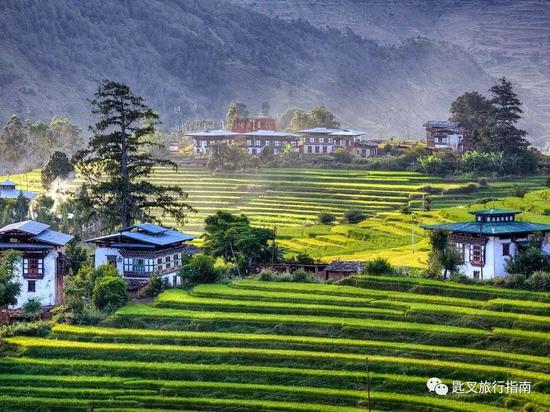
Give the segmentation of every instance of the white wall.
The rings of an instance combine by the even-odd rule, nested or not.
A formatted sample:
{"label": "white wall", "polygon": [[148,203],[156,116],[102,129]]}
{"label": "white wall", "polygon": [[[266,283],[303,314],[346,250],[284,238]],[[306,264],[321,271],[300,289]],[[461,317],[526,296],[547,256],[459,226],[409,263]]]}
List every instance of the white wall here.
{"label": "white wall", "polygon": [[35,292],[28,292],[28,279],[23,278],[22,272],[23,268],[22,258],[20,258],[17,264],[16,279],[21,284],[21,291],[17,299],[17,304],[9,308],[18,308],[22,306],[31,298],[39,299],[43,306],[55,306],[56,294],[57,251],[53,249],[44,258],[44,278],[35,280]]}
{"label": "white wall", "polygon": [[116,268],[119,274],[123,275],[123,260],[120,254],[119,249],[103,247],[97,247],[95,253],[95,268],[103,264],[109,263],[106,256],[113,255],[117,257],[116,264]]}

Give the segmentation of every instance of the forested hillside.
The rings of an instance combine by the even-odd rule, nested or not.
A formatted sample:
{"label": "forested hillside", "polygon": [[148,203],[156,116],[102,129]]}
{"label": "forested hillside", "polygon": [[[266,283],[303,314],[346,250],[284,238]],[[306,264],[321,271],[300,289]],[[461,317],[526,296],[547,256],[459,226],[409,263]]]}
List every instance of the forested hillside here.
{"label": "forested hillside", "polygon": [[89,124],[89,111],[86,99],[91,97],[99,80],[106,78],[126,82],[154,108],[159,111],[166,126],[174,126],[191,117],[223,117],[227,104],[234,99],[246,102],[253,113],[262,101],[269,101],[275,115],[290,107],[297,106],[307,109],[316,104],[325,104],[338,115],[343,124],[363,128],[372,133],[416,137],[422,134],[421,123],[429,118],[446,118],[451,101],[466,90],[486,90],[490,84],[489,76],[461,48],[425,40],[412,40],[390,46],[381,46],[350,31],[341,32],[304,21],[285,21],[260,14],[250,9],[223,1],[203,0],[167,0],[147,1],[5,0],[0,5],[0,118],[3,122],[14,112],[25,118],[49,119],[54,115],[61,115],[82,126]]}
{"label": "forested hillside", "polygon": [[391,2],[375,0],[320,0],[307,2],[292,0],[230,0],[234,3],[244,5],[269,16],[289,20],[301,18],[321,27],[327,26],[342,29],[348,28],[361,35],[385,43],[392,43],[412,37],[422,36],[459,45],[472,54],[482,67],[495,77],[506,76],[516,84],[525,103],[525,126],[530,133],[531,139],[540,146],[550,146],[550,4],[545,0],[498,0],[494,1],[476,0],[461,1],[447,0],[415,0]]}

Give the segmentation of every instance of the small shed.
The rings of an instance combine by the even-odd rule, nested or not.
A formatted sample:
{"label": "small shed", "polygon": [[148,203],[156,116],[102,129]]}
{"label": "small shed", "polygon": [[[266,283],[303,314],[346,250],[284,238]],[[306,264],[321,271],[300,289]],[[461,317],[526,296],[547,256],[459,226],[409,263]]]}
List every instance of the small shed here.
{"label": "small shed", "polygon": [[360,273],[363,269],[365,265],[365,261],[335,261],[328,265],[325,269],[325,280],[331,279],[332,280],[339,280],[344,278],[348,276],[354,275]]}

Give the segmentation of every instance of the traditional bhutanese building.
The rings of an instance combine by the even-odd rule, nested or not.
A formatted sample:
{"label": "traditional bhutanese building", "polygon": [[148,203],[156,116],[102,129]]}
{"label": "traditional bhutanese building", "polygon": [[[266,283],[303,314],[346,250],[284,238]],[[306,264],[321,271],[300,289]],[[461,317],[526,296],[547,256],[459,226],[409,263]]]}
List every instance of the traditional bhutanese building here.
{"label": "traditional bhutanese building", "polygon": [[299,132],[303,137],[303,152],[306,154],[327,154],[331,153],[337,149],[341,148],[352,151],[360,136],[364,135],[364,132],[357,131],[350,129],[345,129],[343,130],[319,127],[306,129]]}
{"label": "traditional bhutanese building", "polygon": [[265,147],[268,146],[272,148],[274,154],[280,154],[285,146],[291,145],[294,151],[299,151],[299,143],[300,135],[290,133],[271,130],[258,130],[252,132],[244,133],[246,147],[249,153],[255,155],[260,155]]}
{"label": "traditional bhutanese building", "polygon": [[275,119],[269,116],[262,115],[258,115],[247,118],[243,118],[235,117],[232,123],[231,131],[237,133],[242,134],[255,131],[262,130],[276,130],[276,124]]}
{"label": "traditional bhutanese building", "polygon": [[170,285],[179,285],[178,273],[182,265],[183,257],[197,253],[201,250],[187,243],[195,238],[195,236],[152,224],[145,223],[131,226],[120,230],[116,233],[91,239],[86,241],[96,245],[94,261],[96,267],[106,263],[113,265],[119,273],[128,283],[130,288],[135,288],[146,283],[153,274],[158,274]]}
{"label": "traditional bhutanese building", "polygon": [[510,257],[515,255],[520,249],[528,247],[529,238],[538,233],[543,235],[542,251],[550,256],[550,225],[520,221],[516,221],[516,215],[522,212],[512,210],[490,209],[469,212],[475,216],[474,221],[434,225],[425,225],[421,227],[430,230],[444,230],[449,231],[452,245],[459,253],[462,258],[462,263],[459,268],[461,273],[473,279],[488,279],[496,277],[503,277],[508,275],[505,268],[506,262]]}
{"label": "traditional bhutanese building", "polygon": [[19,308],[32,298],[39,300],[43,306],[54,306],[63,302],[63,292],[64,276],[68,267],[68,260],[64,252],[64,247],[74,236],[52,230],[49,225],[30,220],[7,225],[0,229],[0,254],[9,250],[15,250],[20,252],[21,256],[16,266],[16,280],[21,286],[21,290],[14,308]]}
{"label": "traditional bhutanese building", "polygon": [[457,122],[445,121],[428,121],[423,126],[426,130],[426,145],[428,149],[437,150],[444,150],[461,153],[469,149],[470,147],[468,140],[465,135],[464,131]]}
{"label": "traditional bhutanese building", "polygon": [[16,183],[7,179],[6,181],[0,182],[0,199],[16,199],[21,192],[27,200],[31,200],[36,197],[36,193],[28,191],[22,191],[16,188]]}
{"label": "traditional bhutanese building", "polygon": [[207,130],[200,132],[185,133],[185,134],[193,139],[193,148],[195,154],[205,154],[209,153],[212,147],[219,144],[229,144],[234,142],[241,134],[221,129],[215,130]]}

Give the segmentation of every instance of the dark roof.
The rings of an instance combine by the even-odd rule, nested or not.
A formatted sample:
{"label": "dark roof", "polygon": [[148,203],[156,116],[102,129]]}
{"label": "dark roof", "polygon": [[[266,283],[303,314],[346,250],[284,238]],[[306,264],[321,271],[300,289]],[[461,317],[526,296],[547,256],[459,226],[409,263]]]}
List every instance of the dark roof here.
{"label": "dark roof", "polygon": [[481,210],[471,211],[468,213],[475,215],[498,215],[509,214],[507,215],[514,214],[518,214],[522,212],[520,211],[515,210],[499,209],[489,209],[485,210]]}
{"label": "dark roof", "polygon": [[3,250],[13,249],[14,250],[22,250],[45,249],[51,249],[55,246],[54,245],[42,243],[18,243],[9,242],[5,243],[0,243],[0,249]]}
{"label": "dark roof", "polygon": [[526,222],[513,221],[511,222],[465,222],[430,225],[422,225],[421,227],[428,230],[448,230],[454,232],[488,235],[497,235],[510,234],[529,233],[550,231],[550,225]]}
{"label": "dark roof", "polygon": [[[62,246],[69,242],[73,237],[73,236],[60,232],[49,229],[49,225],[34,221],[30,220],[11,224],[10,224],[0,229],[0,234],[4,234],[10,232],[18,232],[30,235],[35,239],[45,243],[58,246]],[[13,244],[17,246],[17,243]]]}
{"label": "dark roof", "polygon": [[128,240],[144,243],[154,246],[165,246],[191,240],[197,237],[195,236],[177,231],[164,227],[148,223],[144,223],[121,229],[118,233],[99,237],[87,240],[87,242],[95,243],[108,241],[112,241],[113,245],[129,245]]}
{"label": "dark roof", "polygon": [[336,261],[331,263],[325,267],[325,271],[332,271],[349,272],[360,273],[364,267],[365,262],[361,261]]}
{"label": "dark roof", "polygon": [[424,126],[422,127],[429,128],[436,128],[449,130],[455,132],[460,132],[460,124],[456,122],[448,121],[431,120],[422,125]]}

